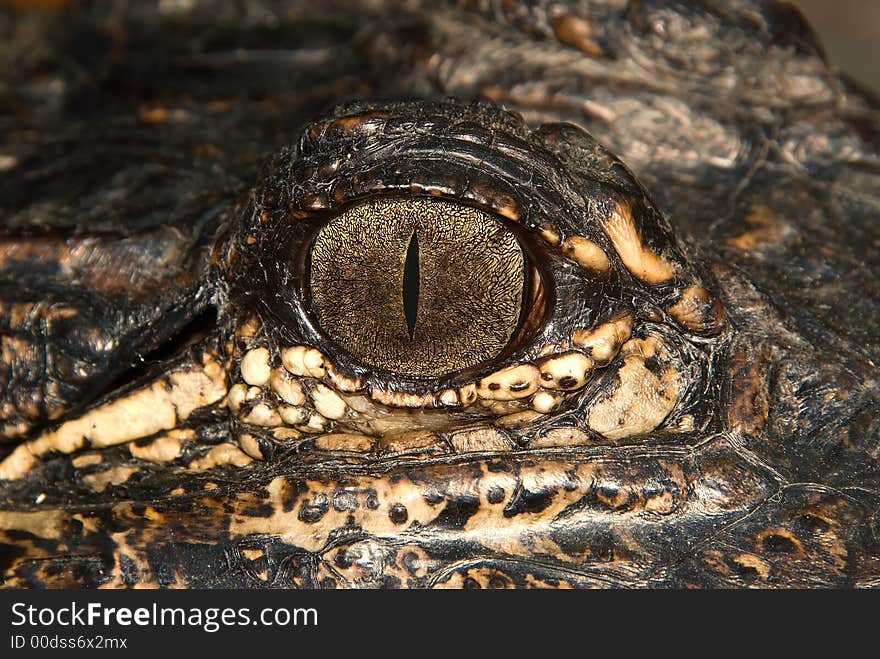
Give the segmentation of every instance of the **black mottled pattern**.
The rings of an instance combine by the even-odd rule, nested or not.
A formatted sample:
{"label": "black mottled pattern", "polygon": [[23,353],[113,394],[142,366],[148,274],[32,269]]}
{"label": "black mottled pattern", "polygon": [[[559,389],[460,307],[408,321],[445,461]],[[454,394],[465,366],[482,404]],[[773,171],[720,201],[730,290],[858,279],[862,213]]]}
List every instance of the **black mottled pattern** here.
{"label": "black mottled pattern", "polygon": [[[101,465],[78,469],[68,456],[48,456],[23,480],[0,484],[0,513],[56,515],[60,530],[15,520],[0,530],[3,587],[163,586],[268,588],[367,587],[876,587],[880,584],[880,457],[878,453],[880,282],[876,252],[880,237],[880,103],[828,68],[811,28],[795,11],[773,2],[678,3],[670,0],[559,2],[264,2],[254,6],[199,0],[166,12],[165,3],[78,3],[66,12],[30,14],[0,9],[0,63],[0,105],[0,459],[21,440],[198,357],[252,313],[268,322],[268,342],[325,341],[309,310],[303,253],[330,212],[372,195],[434,195],[495,212],[515,210],[528,258],[553,277],[532,324],[487,371],[537,353],[541,346],[622,309],[635,314],[637,336],[652,328],[668,342],[688,384],[671,422],[692,414],[693,430],[510,457],[318,461],[284,448],[270,462],[203,473],[135,461],[123,446],[104,451]],[[625,272],[597,223],[620,200],[631,203],[647,244],[679,267],[675,280],[652,288]],[[730,325],[719,340],[675,326],[665,311],[683,286],[703,283],[722,298]],[[603,473],[575,502],[550,518],[555,498],[585,484],[570,481],[532,490],[522,470],[551,456]],[[338,512],[345,518],[316,552],[268,533],[237,537],[230,530],[235,517],[266,525],[282,513],[311,529]],[[588,274],[532,237],[552,223],[560,236],[589,235],[611,254],[608,275]],[[356,510],[346,490],[354,476],[401,476],[412,485],[413,502],[384,501],[377,486]],[[237,433],[220,407],[192,419],[197,438],[183,462]],[[139,471],[125,483],[95,493],[82,478],[103,468],[132,465]],[[426,385],[369,371],[339,352],[340,367],[392,390]],[[469,487],[486,473],[510,475],[519,483],[512,491]],[[465,534],[487,503],[498,512],[496,527]],[[560,30],[564,17],[590,22],[587,42]],[[280,474],[288,484],[275,509],[266,486]],[[583,410],[566,410],[546,424],[583,424]],[[359,527],[355,513],[381,517],[378,535]],[[332,482],[332,496],[309,495],[305,481]],[[414,523],[415,510],[426,503],[437,516],[423,527]]]}

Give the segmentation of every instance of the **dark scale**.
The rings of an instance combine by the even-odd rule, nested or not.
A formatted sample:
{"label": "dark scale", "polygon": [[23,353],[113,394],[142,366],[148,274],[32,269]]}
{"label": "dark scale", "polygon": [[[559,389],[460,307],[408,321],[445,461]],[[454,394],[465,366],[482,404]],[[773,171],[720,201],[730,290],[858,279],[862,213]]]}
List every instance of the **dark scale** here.
{"label": "dark scale", "polygon": [[487,501],[490,503],[495,504],[499,503],[503,501],[505,497],[504,489],[496,486],[489,489],[487,493]]}
{"label": "dark scale", "polygon": [[268,583],[282,587],[786,587],[878,587],[878,572],[880,293],[876,247],[880,242],[880,103],[829,67],[810,28],[794,9],[754,0],[712,3],[575,1],[482,3],[269,0],[244,8],[217,0],[186,3],[129,4],[28,13],[0,8],[0,95],[0,585],[7,587],[245,587]]}
{"label": "dark scale", "polygon": [[408,513],[406,507],[401,504],[393,504],[389,511],[389,516],[392,522],[397,525],[405,523],[408,518]]}

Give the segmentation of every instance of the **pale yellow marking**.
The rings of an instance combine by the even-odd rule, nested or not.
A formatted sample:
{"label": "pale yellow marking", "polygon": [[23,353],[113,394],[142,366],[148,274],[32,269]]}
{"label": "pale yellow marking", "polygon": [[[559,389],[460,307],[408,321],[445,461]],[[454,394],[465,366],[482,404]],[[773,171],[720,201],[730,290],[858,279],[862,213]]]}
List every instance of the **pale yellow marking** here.
{"label": "pale yellow marking", "polygon": [[695,421],[694,416],[690,414],[682,415],[680,419],[678,419],[676,425],[675,423],[674,429],[683,432],[689,432],[695,429]]}
{"label": "pale yellow marking", "polygon": [[120,485],[126,482],[130,476],[138,471],[137,467],[125,466],[117,466],[107,470],[83,476],[82,480],[86,484],[95,492],[102,492],[110,485]]}
{"label": "pale yellow marking", "polygon": [[546,391],[536,393],[532,401],[532,407],[537,413],[545,414],[555,409],[561,403],[561,398]]}
{"label": "pale yellow marking", "polygon": [[168,122],[184,122],[188,120],[189,116],[189,112],[183,108],[168,108],[161,106],[142,106],[139,110],[139,118],[142,122],[150,124],[156,124]]}
{"label": "pale yellow marking", "polygon": [[499,570],[485,566],[476,566],[451,573],[445,580],[439,581],[433,585],[432,589],[450,589],[459,590],[467,587],[483,589],[514,589],[515,585],[511,578]]}
{"label": "pale yellow marking", "polygon": [[644,359],[657,353],[662,344],[658,338],[652,337],[644,340],[635,339],[627,343],[622,351],[625,356],[623,365],[618,369],[619,382],[616,390],[592,406],[588,420],[589,427],[609,439],[615,440],[648,432],[657,428],[674,409],[682,388],[681,375],[671,366],[667,366],[659,378],[645,366]]}
{"label": "pale yellow marking", "polygon": [[335,420],[340,419],[345,415],[348,408],[344,400],[336,393],[324,384],[317,384],[311,393],[312,401],[316,411],[326,418]]}
{"label": "pale yellow marking", "polygon": [[504,368],[481,379],[477,388],[477,394],[482,398],[492,400],[513,400],[528,397],[535,393],[539,385],[539,370],[531,364],[523,364]]}
{"label": "pale yellow marking", "polygon": [[[562,462],[544,462],[531,467],[523,466],[518,476],[505,472],[490,472],[484,465],[479,480],[475,486],[480,494],[481,504],[473,516],[468,518],[462,533],[464,538],[478,541],[488,549],[522,557],[533,555],[535,541],[548,535],[555,517],[567,507],[583,498],[586,490],[595,477],[594,467],[588,463],[573,464]],[[548,506],[539,511],[523,511],[516,514],[515,521],[504,517],[504,509],[518,486],[525,490],[535,492],[544,490],[553,494]],[[488,504],[487,493],[493,488],[501,488],[505,494],[504,499],[499,504]],[[559,553],[557,549],[548,553],[552,554]],[[521,532],[523,528],[529,529],[526,533]]]}
{"label": "pale yellow marking", "polygon": [[617,354],[622,344],[630,338],[632,330],[633,320],[631,315],[627,314],[589,330],[575,330],[572,334],[573,343],[589,351],[591,358],[599,365],[604,365],[610,362]]}
{"label": "pale yellow marking", "polygon": [[342,117],[333,120],[329,125],[330,128],[334,128],[346,134],[351,134],[368,122],[372,120],[381,119],[387,119],[391,117],[390,113],[379,111],[369,111],[358,114]]}
{"label": "pale yellow marking", "polygon": [[354,393],[363,390],[364,386],[363,381],[359,378],[352,378],[339,373],[333,368],[332,364],[327,364],[327,377],[337,390],[344,393]]}
{"label": "pale yellow marking", "polygon": [[791,542],[795,549],[797,555],[802,556],[804,553],[803,543],[796,535],[789,530],[783,527],[772,527],[763,529],[755,534],[755,540],[757,548],[764,549],[764,541],[768,538],[774,536],[778,536],[786,539]]}
{"label": "pale yellow marking", "polygon": [[455,451],[462,453],[471,452],[496,451],[509,451],[513,448],[508,439],[499,430],[489,427],[463,429],[448,434],[444,437],[449,441]]}
{"label": "pale yellow marking", "polygon": [[574,587],[568,581],[560,580],[553,580],[552,583],[538,578],[529,573],[525,575],[525,583],[527,589],[542,589],[565,590],[573,590]]}
{"label": "pale yellow marking", "polygon": [[[387,575],[389,563],[386,558],[386,548],[374,539],[364,539],[338,548],[323,555],[325,562],[334,564],[334,569],[326,573],[343,577],[343,587],[353,587],[363,582],[373,582],[382,576]],[[341,565],[337,558],[342,553],[348,558],[347,562]],[[319,571],[318,581],[324,578]]]}
{"label": "pale yellow marking", "polygon": [[[285,477],[277,477],[266,486],[269,498],[255,500],[271,505],[275,512],[269,517],[262,518],[240,515],[231,515],[229,533],[232,538],[256,534],[277,535],[282,542],[310,552],[317,552],[323,549],[330,535],[347,523],[349,517],[353,518],[353,524],[362,527],[364,532],[379,537],[399,538],[402,531],[415,522],[425,526],[438,515],[443,506],[431,507],[424,498],[422,489],[405,479],[394,482],[389,479],[355,475],[343,488],[334,482],[306,481],[307,492],[301,495],[295,505],[286,511],[290,501],[290,485]],[[355,502],[354,510],[336,510],[332,505],[316,523],[306,523],[299,519],[302,502],[306,500],[314,501],[319,496],[331,502],[335,492],[340,490],[349,493]],[[389,519],[389,510],[395,503],[406,506],[408,521],[403,525],[397,526]],[[366,505],[367,489],[375,490],[379,508],[374,510]]]}
{"label": "pale yellow marking", "polygon": [[184,441],[192,441],[195,437],[195,431],[188,429],[183,430],[174,430],[151,441],[144,446],[140,446],[133,442],[128,447],[130,452],[133,457],[155,463],[163,463],[172,461],[181,455]]}
{"label": "pale yellow marking", "polygon": [[556,230],[549,228],[542,228],[539,234],[543,240],[552,246],[556,246],[559,245],[561,239],[559,234]]}
{"label": "pale yellow marking", "polygon": [[327,371],[325,364],[325,359],[322,353],[316,349],[305,346],[293,346],[282,350],[282,363],[292,374],[300,376],[308,376],[318,378],[323,377]]}
{"label": "pale yellow marking", "polygon": [[360,453],[369,452],[372,448],[373,442],[373,438],[363,435],[351,433],[335,433],[317,436],[315,440],[315,446],[318,450],[329,451],[335,451],[356,452]]}
{"label": "pale yellow marking", "polygon": [[668,309],[671,316],[684,327],[696,331],[710,329],[718,325],[722,312],[720,302],[703,287],[694,286],[685,289],[682,293],[679,301]]}
{"label": "pale yellow marking", "polygon": [[477,398],[477,385],[474,383],[470,383],[462,386],[459,390],[459,396],[460,400],[463,405],[469,405],[475,402]]}
{"label": "pale yellow marking", "polygon": [[559,344],[552,343],[543,345],[537,352],[537,357],[543,357],[556,354],[561,350]]}
{"label": "pale yellow marking", "polygon": [[[100,532],[101,526],[101,519],[87,514],[78,513],[71,515],[73,519],[81,523],[84,531],[90,534],[92,534]],[[175,495],[183,494],[185,491],[181,488],[177,488],[181,491],[172,490],[171,494]]]}
{"label": "pale yellow marking", "polygon": [[370,392],[370,398],[377,402],[390,407],[403,408],[420,408],[431,404],[435,401],[433,394],[419,394],[404,392],[381,390],[377,389]]}
{"label": "pale yellow marking", "polygon": [[573,259],[582,267],[598,273],[603,273],[608,271],[610,267],[610,263],[607,256],[602,248],[592,240],[579,236],[572,236],[565,241],[562,246],[563,253]]}
{"label": "pale yellow marking", "polygon": [[307,431],[318,432],[323,431],[327,424],[327,420],[319,414],[315,413],[310,415],[306,424],[298,427]]}
{"label": "pale yellow marking", "polygon": [[303,435],[298,431],[291,428],[283,427],[277,427],[272,430],[272,434],[275,439],[281,441],[286,441],[299,438]]}
{"label": "pale yellow marking", "polygon": [[260,347],[247,352],[241,362],[240,369],[243,380],[249,385],[262,387],[268,383],[272,372],[269,363],[270,356],[268,349],[264,347]]}
{"label": "pale yellow marking", "polygon": [[630,203],[620,203],[613,208],[608,218],[602,221],[602,226],[627,269],[640,279],[652,284],[660,283],[671,279],[675,273],[675,266],[664,258],[647,248],[640,237],[633,218]]}
{"label": "pale yellow marking", "polygon": [[[113,580],[101,583],[100,589],[118,589],[125,588],[146,589],[159,588],[159,583],[156,579],[145,551],[139,544],[131,540],[127,531],[121,529],[117,533],[109,533],[110,545],[114,547],[112,551],[115,559],[115,564],[108,576],[113,576]],[[127,557],[125,573],[120,569],[122,555]],[[131,512],[126,510],[124,514]],[[129,585],[133,580],[134,584]]]}
{"label": "pale yellow marking", "polygon": [[156,522],[164,520],[164,515],[157,510],[151,506],[147,506],[144,512],[144,518],[151,521]]}
{"label": "pale yellow marking", "polygon": [[703,552],[702,560],[706,565],[720,574],[730,574],[730,567],[725,559],[725,555],[716,549],[711,549],[711,550]]}
{"label": "pale yellow marking", "polygon": [[4,440],[11,440],[22,436],[30,430],[30,424],[22,422],[21,423],[11,424],[0,424],[0,437]]}
{"label": "pale yellow marking", "polygon": [[[38,356],[35,347],[28,341],[22,338],[0,335],[0,363],[6,368],[16,368],[15,364],[20,360],[25,362]],[[40,409],[35,405],[35,401],[22,401],[25,405],[24,416],[30,416],[38,419]],[[18,413],[18,409],[9,404],[5,404],[2,414],[5,418]],[[15,433],[10,433],[6,436],[12,437]],[[4,381],[4,394],[7,385]],[[25,432],[29,426],[25,424]],[[5,428],[11,428],[9,424]]]}
{"label": "pale yellow marking", "polygon": [[[266,485],[266,495],[245,494],[235,502],[235,510],[242,511],[253,505],[269,506],[273,512],[267,517],[259,517],[239,512],[229,514],[229,537],[237,538],[255,535],[278,536],[280,541],[307,552],[323,552],[334,533],[344,526],[353,526],[383,547],[389,539],[396,546],[402,537],[427,527],[432,537],[448,537],[458,542],[478,542],[489,550],[522,557],[545,555],[562,556],[560,548],[547,536],[560,523],[554,520],[565,508],[580,500],[599,483],[609,481],[600,461],[579,462],[562,459],[523,463],[518,474],[491,471],[482,463],[477,470],[436,466],[437,472],[427,471],[415,483],[402,471],[399,479],[377,476],[351,474],[343,481],[331,478],[305,481],[301,493],[299,482],[288,476],[279,476]],[[447,530],[430,526],[449,502],[463,496],[478,497],[481,504],[462,530]],[[549,491],[552,495],[549,505],[541,511],[521,511],[513,520],[504,516],[504,511],[519,482],[528,491]],[[633,505],[614,512],[590,512],[598,520],[619,523],[624,515],[634,517],[644,515],[638,497],[627,494]],[[395,524],[388,513],[399,505],[406,509],[406,522]],[[304,503],[314,507],[320,502],[321,513],[301,519]],[[669,472],[680,492],[685,491],[684,476]],[[441,501],[431,506],[425,494],[436,489]],[[499,490],[502,498],[488,502],[489,493]],[[334,549],[325,558],[333,564]],[[334,501],[345,501],[345,506],[333,506]]]}
{"label": "pale yellow marking", "polygon": [[519,210],[513,200],[506,196],[497,200],[493,205],[493,209],[502,216],[514,222],[520,222],[520,215]]}
{"label": "pale yellow marking", "polygon": [[202,471],[223,465],[232,465],[238,467],[244,467],[250,464],[253,459],[238,447],[228,443],[223,443],[214,447],[203,456],[193,461],[188,465],[188,469],[192,471]]}
{"label": "pale yellow marking", "polygon": [[307,210],[326,210],[328,207],[328,201],[319,194],[313,193],[303,193],[299,199],[299,204],[302,209]]}
{"label": "pale yellow marking", "polygon": [[102,448],[148,436],[174,427],[177,422],[176,411],[164,383],[156,382],[147,389],[136,391],[123,398],[92,410],[82,417],[66,422],[56,430],[45,433],[33,441],[19,445],[0,465],[0,479],[11,480],[22,477],[39,457],[52,451],[71,453],[85,446],[89,441],[91,446]]}
{"label": "pale yellow marking", "polygon": [[595,494],[596,498],[607,506],[612,509],[619,509],[624,507],[631,503],[632,493],[630,489],[623,483],[616,482],[612,480],[599,483]]}
{"label": "pale yellow marking", "polygon": [[440,400],[444,405],[451,406],[457,406],[459,403],[459,398],[458,394],[455,390],[447,389],[442,391],[440,395]]}
{"label": "pale yellow marking", "polygon": [[103,459],[102,455],[98,453],[91,453],[78,456],[71,460],[72,465],[77,468],[82,468],[88,466],[92,466],[101,463]]}
{"label": "pale yellow marking", "polygon": [[282,405],[279,409],[279,413],[281,418],[286,424],[294,426],[303,423],[307,417],[307,412],[304,408],[285,405]]}
{"label": "pale yellow marking", "polygon": [[241,383],[237,383],[231,387],[227,395],[227,404],[229,408],[233,413],[238,414],[239,410],[246,399],[248,389],[246,385]]}
{"label": "pale yellow marking", "polygon": [[378,407],[374,401],[363,395],[347,395],[344,397],[348,407],[352,409],[355,413],[368,416],[373,416],[380,415],[384,412],[386,414],[393,414],[395,410],[386,410]]}
{"label": "pale yellow marking", "polygon": [[227,394],[226,374],[221,364],[206,354],[202,370],[172,372],[168,377],[171,387],[170,395],[180,420],[185,421],[193,411],[220,401]]}
{"label": "pale yellow marking", "polygon": [[29,533],[41,538],[57,540],[61,539],[67,516],[63,510],[52,510],[50,511],[22,512],[12,511],[0,511],[0,531],[16,531]]}
{"label": "pale yellow marking", "polygon": [[251,434],[244,434],[239,436],[237,440],[239,445],[245,453],[245,454],[254,459],[263,460],[264,458],[258,442]]}
{"label": "pale yellow marking", "polygon": [[56,429],[45,433],[32,441],[21,444],[0,464],[0,481],[21,478],[35,463],[38,457],[53,451],[68,454],[89,445],[96,448],[104,448],[146,437],[175,427],[179,421],[184,421],[195,410],[217,402],[226,396],[225,372],[217,361],[206,355],[203,366],[195,370],[174,372],[168,375],[167,381],[161,380],[91,410],[80,417],[64,423]]}
{"label": "pale yellow marking", "polygon": [[0,172],[4,172],[8,171],[12,169],[18,165],[19,161],[16,157],[6,154],[0,154]]}
{"label": "pale yellow marking", "polygon": [[264,403],[257,403],[246,416],[242,417],[243,421],[250,424],[265,427],[272,427],[282,425],[282,419],[278,412],[277,412],[268,405]]}
{"label": "pale yellow marking", "polygon": [[41,304],[27,303],[13,303],[9,310],[9,327],[13,328],[22,326],[33,316],[38,316],[41,309]]}
{"label": "pale yellow marking", "polygon": [[252,548],[245,548],[241,550],[242,555],[250,561],[255,561],[263,557],[264,553],[262,549]]}
{"label": "pale yellow marking", "polygon": [[444,429],[455,422],[445,411],[390,407],[374,401],[362,395],[345,395],[345,399],[348,407],[353,410],[351,424],[359,432],[374,435],[393,435],[419,428],[438,430]]}
{"label": "pale yellow marking", "polygon": [[580,352],[570,352],[544,359],[538,363],[541,379],[540,383],[542,387],[555,390],[559,389],[568,390],[573,390],[581,388],[586,384],[587,378],[593,368],[593,360]]}
{"label": "pale yellow marking", "polygon": [[440,561],[429,556],[425,550],[416,543],[400,545],[397,549],[397,556],[400,557],[396,562],[385,562],[385,573],[398,577],[404,585],[411,578],[423,578],[440,565]]}

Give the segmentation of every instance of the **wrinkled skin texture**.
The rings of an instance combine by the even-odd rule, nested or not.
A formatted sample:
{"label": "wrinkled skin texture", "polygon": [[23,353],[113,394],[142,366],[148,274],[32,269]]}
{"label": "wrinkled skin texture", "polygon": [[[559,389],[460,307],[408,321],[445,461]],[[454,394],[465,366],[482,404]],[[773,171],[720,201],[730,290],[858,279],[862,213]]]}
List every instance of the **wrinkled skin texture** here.
{"label": "wrinkled skin texture", "polygon": [[[692,431],[662,429],[615,441],[535,448],[533,433],[510,431],[516,450],[363,456],[290,450],[259,437],[248,455],[228,442],[239,430],[220,394],[185,416],[177,402],[176,462],[163,462],[122,444],[65,454],[49,451],[20,478],[0,482],[0,568],[6,586],[373,587],[744,587],[871,587],[880,579],[878,388],[880,119],[877,101],[831,73],[807,25],[785,6],[745,2],[693,4],[631,2],[521,4],[339,3],[339,11],[254,2],[244,14],[206,2],[163,16],[140,2],[113,12],[82,7],[68,16],[4,14],[0,20],[0,169],[0,279],[3,433],[0,455],[114,396],[155,380],[172,390],[175,374],[224,362],[225,341],[258,341],[238,329],[256,309],[277,310],[244,273],[266,271],[247,259],[248,218],[279,209],[279,163],[298,162],[289,150],[306,124],[341,102],[386,98],[487,99],[522,114],[526,127],[494,124],[495,135],[538,135],[563,163],[571,134],[541,125],[568,121],[586,130],[635,174],[621,174],[598,149],[586,161],[629,199],[645,193],[662,216],[645,238],[723,301],[725,328],[714,334],[665,329],[664,339],[686,343],[699,387]],[[315,339],[300,325],[281,325],[278,345]],[[636,315],[651,288],[622,286]],[[299,172],[306,192],[320,177]],[[404,387],[378,375],[375,386]],[[224,366],[231,382],[240,366]]]}

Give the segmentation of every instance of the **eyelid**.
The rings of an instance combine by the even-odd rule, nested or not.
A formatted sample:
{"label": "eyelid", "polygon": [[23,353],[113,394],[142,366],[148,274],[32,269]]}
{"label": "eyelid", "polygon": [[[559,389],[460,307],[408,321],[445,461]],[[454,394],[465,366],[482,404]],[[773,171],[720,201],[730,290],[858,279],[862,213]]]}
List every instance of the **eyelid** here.
{"label": "eyelid", "polygon": [[[254,243],[239,238],[240,270],[234,277],[244,289],[250,281],[263,280],[273,296],[254,302],[261,307],[273,345],[319,347],[326,367],[320,381],[368,397],[373,403],[390,408],[478,407],[480,414],[554,414],[564,402],[598,395],[594,434],[620,415],[632,427],[607,431],[616,436],[644,427],[632,421],[642,412],[623,402],[637,384],[632,378],[660,364],[669,383],[681,367],[698,370],[685,391],[670,385],[662,402],[649,410],[652,425],[675,417],[704,381],[705,359],[663,323],[679,323],[688,335],[713,336],[719,332],[702,310],[712,298],[685,260],[670,229],[626,168],[576,127],[555,124],[529,133],[522,123],[508,130],[498,109],[478,108],[483,127],[456,106],[406,104],[378,114],[363,106],[353,115],[321,121],[307,131],[298,151],[284,151],[270,165],[271,179],[254,196],[251,225]],[[367,198],[431,198],[476,207],[498,216],[515,231],[530,263],[533,284],[518,332],[499,356],[474,369],[427,379],[387,373],[333,350],[309,315],[303,261],[316,232],[342,210]],[[657,351],[658,358],[623,369],[640,349]],[[659,279],[651,274],[652,257],[669,266]],[[633,342],[626,356],[617,357],[626,342]],[[660,396],[660,385],[643,394]],[[615,331],[626,318],[626,332]]]}
{"label": "eyelid", "polygon": [[585,201],[575,190],[560,185],[560,164],[546,152],[538,151],[527,140],[522,128],[511,134],[491,132],[474,122],[463,121],[460,116],[419,116],[421,130],[412,128],[414,122],[391,118],[365,111],[360,115],[344,118],[345,131],[337,127],[340,119],[319,122],[305,132],[299,146],[299,160],[290,164],[292,178],[297,182],[290,200],[293,209],[299,213],[330,210],[367,195],[384,194],[416,194],[442,197],[484,208],[533,231],[555,230],[545,218],[561,213],[563,207],[584,209]]}
{"label": "eyelid", "polygon": [[[549,327],[538,342],[556,341],[564,323],[549,318],[555,303],[553,278],[545,266],[549,260],[560,260],[559,245],[576,230],[556,227],[547,218],[568,218],[571,226],[579,225],[588,209],[584,198],[575,190],[576,184],[552,154],[530,142],[522,124],[501,112],[493,131],[463,117],[459,106],[426,116],[407,105],[405,111],[419,117],[411,121],[366,108],[357,114],[319,122],[305,131],[297,153],[285,151],[268,169],[285,172],[290,177],[281,197],[257,199],[269,216],[278,218],[279,229],[265,247],[281,257],[276,246],[284,244],[287,252],[306,254],[305,241],[341,210],[369,196],[425,196],[474,206],[499,216],[513,228],[530,261],[528,300],[524,306],[521,326],[502,355],[512,360],[535,354],[541,347],[529,343]],[[299,307],[275,314],[286,325],[297,325],[290,340],[320,341],[320,332]],[[566,270],[570,286],[588,290],[584,282],[596,273]],[[278,286],[303,273],[301,269],[267,274]],[[599,308],[601,302],[595,290],[587,295],[586,306]],[[308,298],[307,286],[300,285],[300,299]],[[286,217],[276,214],[279,207],[288,209]],[[282,268],[290,268],[289,259],[281,258]],[[481,116],[487,108],[477,108],[472,114]],[[261,263],[272,263],[272,258],[263,258]],[[506,132],[496,128],[508,124]],[[289,235],[298,235],[292,244]],[[434,158],[421,157],[430,152]],[[265,271],[254,275],[266,277]]]}

